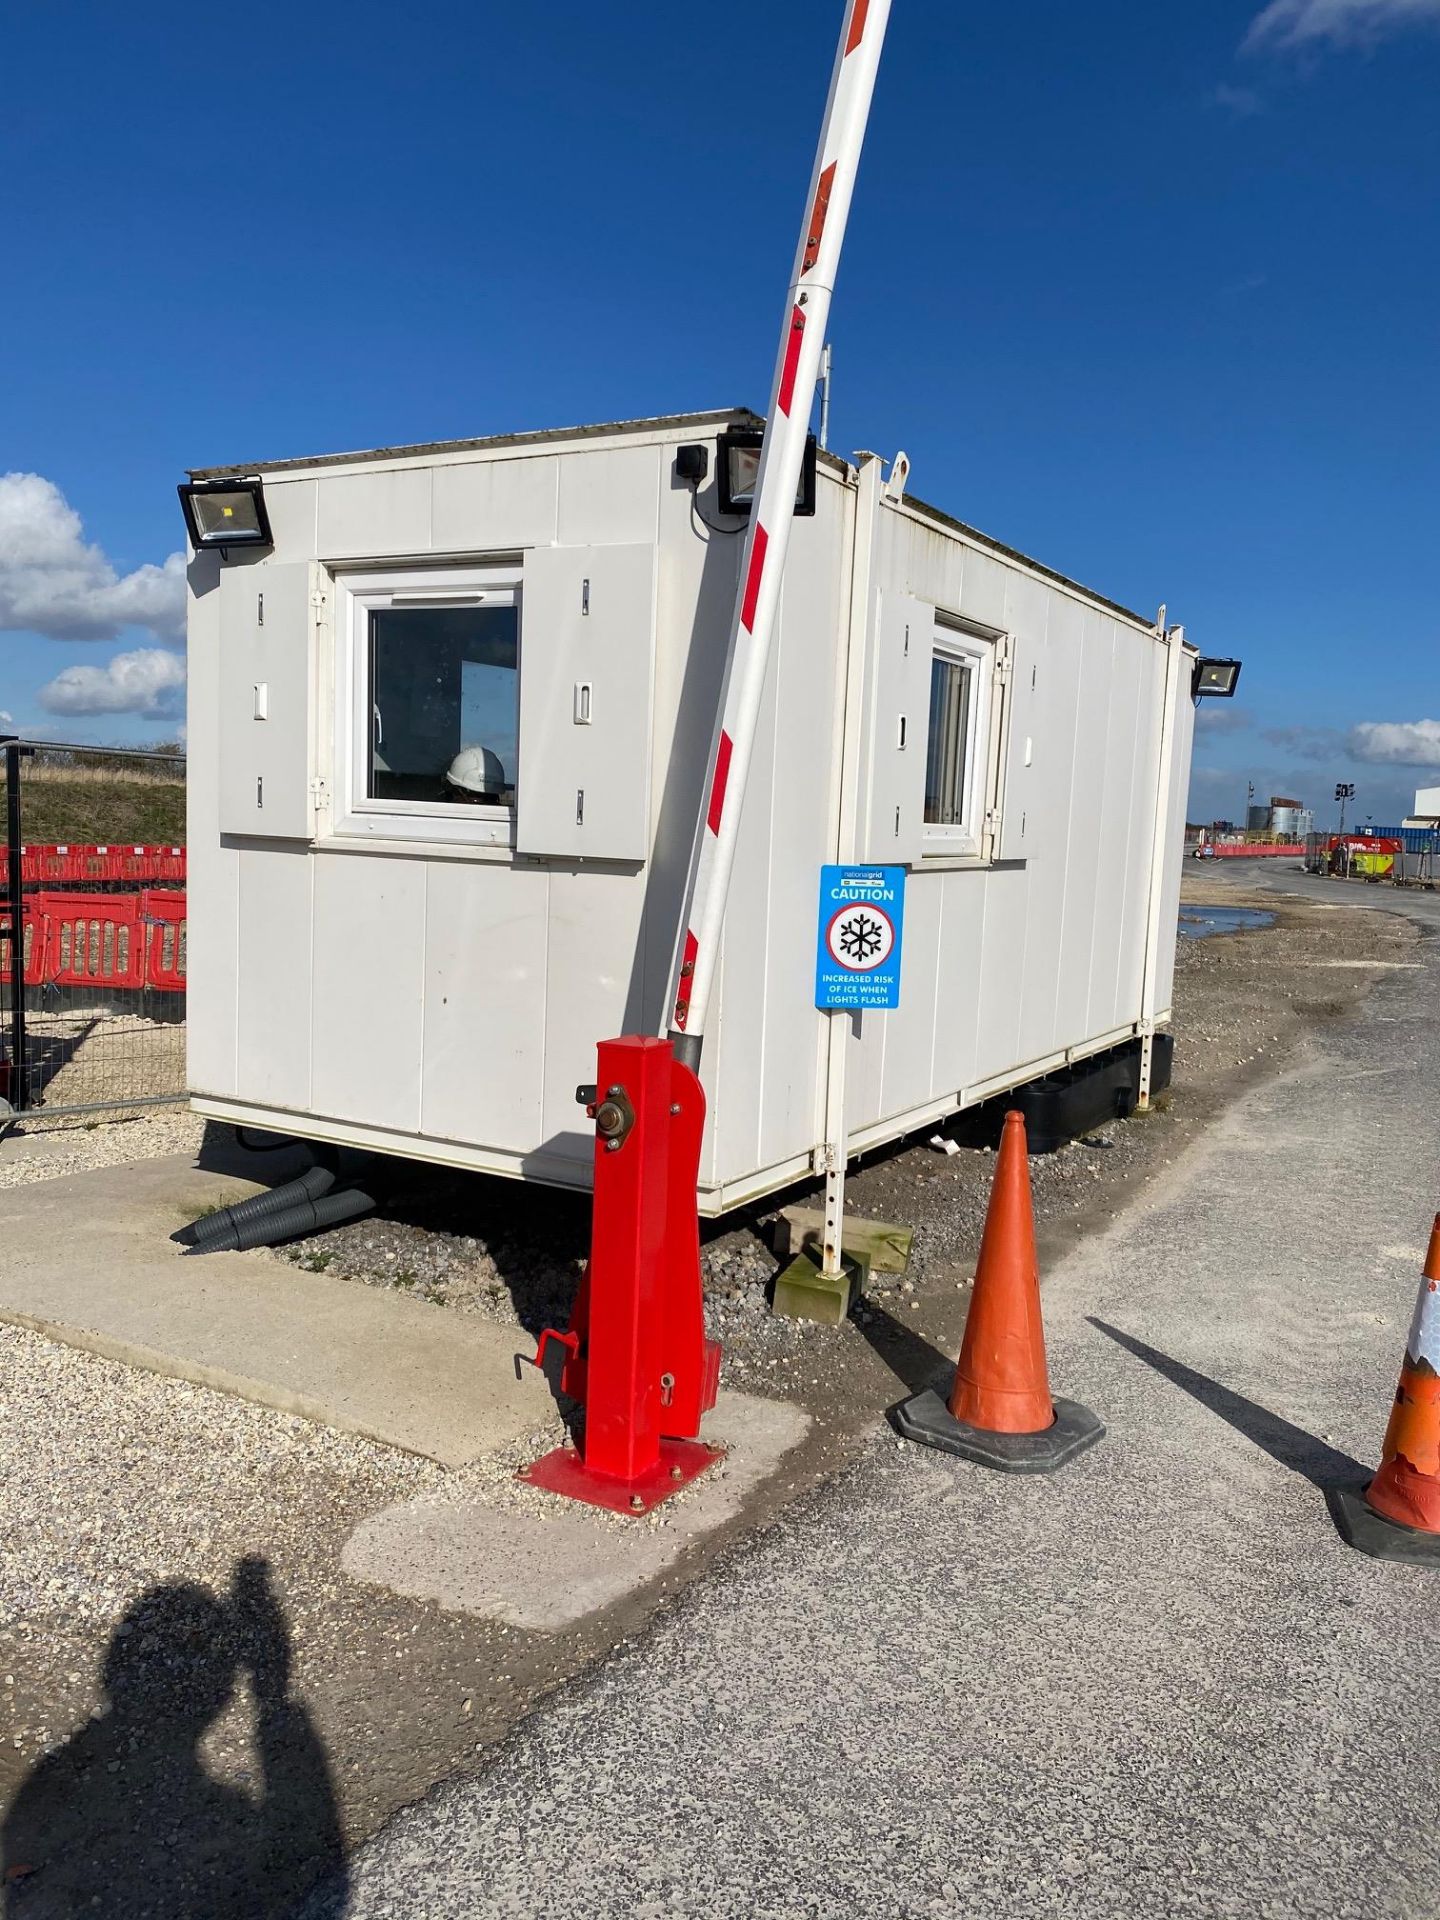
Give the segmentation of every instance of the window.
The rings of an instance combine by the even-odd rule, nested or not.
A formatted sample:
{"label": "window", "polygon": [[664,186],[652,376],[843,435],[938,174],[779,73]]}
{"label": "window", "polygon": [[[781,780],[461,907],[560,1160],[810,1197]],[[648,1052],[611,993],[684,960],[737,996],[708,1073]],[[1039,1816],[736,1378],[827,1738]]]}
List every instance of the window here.
{"label": "window", "polygon": [[518,774],[519,576],[487,570],[434,569],[382,575],[353,575],[336,583],[345,609],[336,625],[346,644],[340,664],[344,808],[337,823],[341,831],[502,844],[511,841]]}
{"label": "window", "polygon": [[371,608],[368,612],[369,668],[372,723],[366,795],[374,799],[429,801],[447,805],[510,804],[514,797],[518,719],[518,614],[512,596],[508,605]]}
{"label": "window", "polygon": [[938,628],[931,656],[923,813],[925,840],[933,852],[978,854],[984,802],[984,772],[987,754],[985,719],[988,708],[988,687],[993,664],[993,646]]}

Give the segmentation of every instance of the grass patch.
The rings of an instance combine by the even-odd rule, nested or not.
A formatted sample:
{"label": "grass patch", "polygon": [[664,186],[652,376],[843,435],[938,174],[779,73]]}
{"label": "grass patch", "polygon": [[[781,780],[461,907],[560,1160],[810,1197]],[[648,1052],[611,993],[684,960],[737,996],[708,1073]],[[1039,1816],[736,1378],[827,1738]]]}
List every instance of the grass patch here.
{"label": "grass patch", "polygon": [[183,846],[186,835],[186,793],[183,762],[159,759],[153,769],[138,761],[122,761],[40,752],[22,764],[21,784],[23,833],[26,844],[107,845],[143,844]]}

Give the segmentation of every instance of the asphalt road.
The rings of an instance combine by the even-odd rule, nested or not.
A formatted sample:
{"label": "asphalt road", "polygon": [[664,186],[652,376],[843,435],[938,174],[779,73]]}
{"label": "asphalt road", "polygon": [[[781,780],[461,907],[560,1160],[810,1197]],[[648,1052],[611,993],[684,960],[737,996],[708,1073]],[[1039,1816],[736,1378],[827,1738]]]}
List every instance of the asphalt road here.
{"label": "asphalt road", "polygon": [[[398,1818],[352,1864],[351,1916],[543,1916],[551,1920],[960,1915],[1007,1920],[1417,1916],[1436,1912],[1440,1571],[1373,1562],[1345,1548],[1328,1517],[1322,1486],[1363,1479],[1377,1457],[1440,1183],[1440,1025],[1434,1017],[1438,946],[1423,943],[1423,969],[1386,972],[1358,1018],[1318,1038],[1292,1072],[1249,1095],[1100,1238],[1045,1279],[1053,1385],[1099,1410],[1111,1430],[1103,1445],[1050,1480],[1004,1479],[882,1437],[859,1466],[714,1572],[657,1625],[531,1717],[475,1779],[450,1784]],[[1418,895],[1403,910],[1440,920],[1440,902]]]}
{"label": "asphalt road", "polygon": [[1427,892],[1416,888],[1400,889],[1378,882],[1333,879],[1306,873],[1298,863],[1283,859],[1268,858],[1248,860],[1187,861],[1187,872],[1202,880],[1208,889],[1216,882],[1247,890],[1260,889],[1325,904],[1358,906],[1399,913],[1423,925],[1440,929],[1440,892]]}

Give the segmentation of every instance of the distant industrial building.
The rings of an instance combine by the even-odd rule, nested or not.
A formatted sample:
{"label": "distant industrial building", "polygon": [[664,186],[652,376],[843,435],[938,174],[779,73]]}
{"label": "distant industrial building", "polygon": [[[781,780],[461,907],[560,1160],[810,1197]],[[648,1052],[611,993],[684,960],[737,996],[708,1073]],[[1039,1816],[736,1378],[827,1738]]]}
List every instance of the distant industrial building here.
{"label": "distant industrial building", "polygon": [[1248,833],[1263,835],[1274,842],[1302,840],[1313,831],[1314,821],[1313,809],[1307,808],[1301,800],[1272,795],[1267,804],[1252,804],[1247,811],[1246,829]]}

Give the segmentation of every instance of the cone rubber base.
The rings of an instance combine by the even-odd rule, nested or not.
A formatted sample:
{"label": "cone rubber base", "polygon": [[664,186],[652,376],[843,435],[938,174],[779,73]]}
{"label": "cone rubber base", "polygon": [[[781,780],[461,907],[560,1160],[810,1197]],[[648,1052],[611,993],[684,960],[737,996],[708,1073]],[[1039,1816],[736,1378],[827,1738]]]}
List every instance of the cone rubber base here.
{"label": "cone rubber base", "polygon": [[891,1413],[892,1424],[901,1437],[960,1457],[1002,1473],[1034,1475],[1054,1471],[1097,1443],[1107,1431],[1097,1416],[1082,1404],[1056,1397],[1053,1401],[1056,1416],[1053,1426],[1033,1434],[1009,1434],[988,1432],[956,1420],[937,1391],[929,1388],[897,1406]]}
{"label": "cone rubber base", "polygon": [[653,1470],[632,1480],[621,1480],[589,1471],[575,1448],[563,1445],[518,1471],[516,1477],[529,1484],[580,1502],[622,1514],[640,1516],[658,1506],[723,1458],[724,1449],[702,1443],[661,1439],[659,1463]]}
{"label": "cone rubber base", "polygon": [[1440,1535],[1392,1521],[1371,1508],[1364,1497],[1364,1487],[1329,1487],[1325,1492],[1326,1502],[1337,1529],[1345,1543],[1370,1557],[1416,1564],[1440,1566]]}

